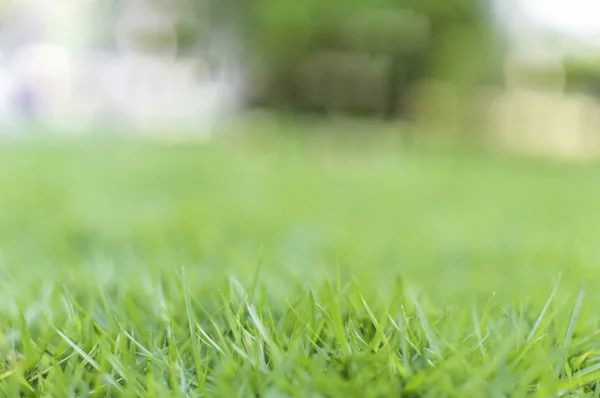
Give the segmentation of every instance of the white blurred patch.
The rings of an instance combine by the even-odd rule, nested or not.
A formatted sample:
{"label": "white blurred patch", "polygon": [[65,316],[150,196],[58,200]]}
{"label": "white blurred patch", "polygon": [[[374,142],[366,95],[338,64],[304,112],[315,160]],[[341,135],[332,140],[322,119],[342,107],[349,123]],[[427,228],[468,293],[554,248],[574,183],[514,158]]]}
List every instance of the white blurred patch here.
{"label": "white blurred patch", "polygon": [[51,122],[59,117],[68,105],[72,88],[72,79],[74,75],[71,58],[68,52],[59,46],[48,43],[40,42],[26,47],[17,52],[8,63],[8,70],[16,81],[16,87],[24,86],[33,91],[40,105],[40,117]]}
{"label": "white blurred patch", "polygon": [[592,37],[600,35],[600,2],[596,0],[521,0],[522,5],[525,12],[531,19],[544,25],[565,33],[580,36],[585,36]]}
{"label": "white blurred patch", "polygon": [[[208,66],[200,56],[176,57],[177,47],[172,21],[168,13],[148,6],[144,1],[132,0],[127,6],[117,24],[115,33],[120,51],[102,52],[56,39],[75,32],[65,27],[58,29],[58,22],[70,21],[65,11],[58,13],[48,11],[49,4],[29,4],[11,20],[11,27],[0,30],[0,45],[10,50],[8,55],[0,59],[0,123],[20,123],[25,118],[34,118],[35,122],[59,131],[84,131],[99,130],[104,126],[124,126],[136,131],[160,130],[164,131],[183,130],[202,136],[210,135],[218,124],[231,116],[237,110],[240,80],[224,67],[231,68],[226,60],[220,67],[224,70],[217,76],[210,76]],[[143,36],[150,33],[160,36],[161,51],[152,51],[145,47]],[[28,113],[26,100],[14,101],[20,95],[24,98],[27,93],[34,110]],[[44,20],[45,16],[55,19],[53,24]]]}
{"label": "white blurred patch", "polygon": [[10,104],[12,95],[15,91],[16,85],[15,81],[10,73],[3,69],[0,69],[0,127],[6,127],[11,125],[13,121],[13,113]]}

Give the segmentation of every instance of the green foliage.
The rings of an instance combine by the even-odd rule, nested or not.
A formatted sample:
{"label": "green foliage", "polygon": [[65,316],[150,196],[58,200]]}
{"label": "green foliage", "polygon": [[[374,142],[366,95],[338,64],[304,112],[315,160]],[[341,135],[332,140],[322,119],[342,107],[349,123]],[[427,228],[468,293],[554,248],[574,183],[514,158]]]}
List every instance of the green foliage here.
{"label": "green foliage", "polygon": [[[495,81],[500,73],[499,37],[492,25],[487,1],[481,0],[431,1],[402,1],[382,0],[374,2],[361,0],[347,1],[321,1],[309,0],[293,2],[284,2],[272,0],[255,0],[247,8],[248,12],[245,35],[250,53],[258,54],[266,60],[262,67],[267,70],[262,74],[271,77],[269,89],[280,94],[275,96],[277,102],[283,96],[293,103],[299,63],[321,51],[343,51],[356,54],[369,54],[391,59],[394,66],[388,78],[394,90],[401,90],[391,94],[390,100],[403,95],[410,85],[422,79],[432,78],[450,81],[461,85]],[[355,80],[366,78],[358,74]]]}
{"label": "green foliage", "polygon": [[577,59],[567,59],[564,64],[566,85],[567,89],[591,94],[596,96],[600,96],[600,60],[596,59],[589,59],[585,60]]}
{"label": "green foliage", "polygon": [[[383,112],[392,117],[400,108],[399,104],[405,102],[414,84],[429,78],[443,80],[464,86],[480,83],[498,82],[501,71],[500,39],[490,20],[487,0],[375,0],[326,0],[304,0],[292,1],[270,0],[178,0],[174,3],[159,3],[174,11],[177,48],[182,53],[218,45],[223,29],[241,39],[244,48],[243,61],[252,87],[260,87],[249,97],[258,97],[268,104],[298,107],[308,106],[299,88],[346,74],[351,69],[350,83],[340,84],[348,89],[330,94],[324,86],[320,91],[324,110],[331,111],[340,107],[328,97],[371,97],[379,99],[368,101],[371,111],[382,113],[380,102],[385,104]],[[114,18],[120,6],[115,2],[102,2],[97,4],[99,29],[97,41],[103,44],[113,43]],[[333,60],[327,71],[314,75],[309,82],[302,68],[324,53],[341,54],[341,58]],[[139,40],[150,47],[160,47],[174,39],[164,33],[142,32]],[[389,92],[364,94],[361,88],[383,79],[388,82]],[[382,70],[375,79],[370,72],[374,68],[365,57],[373,57],[373,64],[390,63],[390,67]],[[344,64],[353,57],[355,66]],[[354,108],[351,103],[345,108]]]}

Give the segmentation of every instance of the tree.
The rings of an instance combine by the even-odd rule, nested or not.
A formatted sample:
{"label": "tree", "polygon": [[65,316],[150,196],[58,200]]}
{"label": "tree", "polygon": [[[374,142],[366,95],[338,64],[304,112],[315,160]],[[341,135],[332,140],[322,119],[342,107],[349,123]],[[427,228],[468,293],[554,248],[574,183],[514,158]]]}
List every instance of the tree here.
{"label": "tree", "polygon": [[298,65],[307,57],[318,51],[340,51],[388,58],[392,66],[388,78],[390,90],[387,94],[387,116],[394,115],[403,94],[410,86],[423,79],[434,78],[448,81],[461,86],[497,81],[501,73],[500,53],[497,45],[498,37],[491,22],[487,0],[302,0],[291,1],[271,0],[251,0],[245,4],[245,12],[242,18],[246,56],[262,58],[262,75],[267,77],[267,102],[297,106],[294,83]]}

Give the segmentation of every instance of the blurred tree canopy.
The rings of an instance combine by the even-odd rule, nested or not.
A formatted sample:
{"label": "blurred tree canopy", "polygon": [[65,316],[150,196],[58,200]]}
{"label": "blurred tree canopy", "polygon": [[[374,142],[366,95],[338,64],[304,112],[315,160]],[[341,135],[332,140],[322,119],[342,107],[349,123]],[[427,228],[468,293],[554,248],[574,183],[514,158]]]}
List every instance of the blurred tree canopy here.
{"label": "blurred tree canopy", "polygon": [[[238,39],[242,54],[238,54],[249,82],[249,101],[269,105],[325,110],[342,109],[374,111],[390,117],[402,112],[404,103],[409,102],[413,86],[423,80],[432,79],[450,82],[460,88],[479,83],[496,83],[502,80],[502,61],[498,35],[492,22],[489,0],[171,0],[146,0],[163,8],[178,9],[174,20],[179,52],[203,51],[215,45],[215,37],[225,32]],[[105,9],[100,14],[113,15]],[[107,2],[119,7],[114,0]]]}
{"label": "blurred tree canopy", "polygon": [[[386,96],[384,113],[390,116],[396,113],[413,84],[424,79],[436,79],[462,86],[478,83],[500,82],[502,66],[498,35],[491,19],[488,0],[301,0],[293,1],[269,0],[247,0],[244,11],[239,17],[242,23],[244,43],[250,59],[257,58],[261,59],[260,69],[263,85],[263,100],[270,103],[281,103],[293,106],[302,106],[300,90],[311,83],[298,77],[303,74],[297,69],[324,52],[343,55],[330,57],[332,64],[321,73],[321,83],[341,75],[349,75],[346,84],[357,84],[362,79],[375,79],[369,74],[370,65],[385,63],[386,67],[379,68],[389,90],[381,95]],[[354,65],[349,54],[355,55],[355,63],[363,65]],[[353,67],[351,74],[347,69]],[[374,87],[382,86],[374,83]]]}
{"label": "blurred tree canopy", "polygon": [[580,92],[600,98],[600,58],[596,57],[597,58],[580,59],[576,58],[569,58],[564,61],[565,85],[568,91]]}

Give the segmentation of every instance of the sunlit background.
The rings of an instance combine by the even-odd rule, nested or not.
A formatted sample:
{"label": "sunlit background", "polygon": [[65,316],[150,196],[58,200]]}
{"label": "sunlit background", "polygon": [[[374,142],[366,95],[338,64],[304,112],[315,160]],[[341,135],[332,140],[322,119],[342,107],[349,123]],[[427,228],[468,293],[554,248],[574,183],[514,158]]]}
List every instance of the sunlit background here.
{"label": "sunlit background", "polygon": [[167,135],[206,139],[222,125],[259,110],[274,114],[285,112],[328,118],[345,117],[410,125],[440,134],[472,136],[496,148],[555,156],[593,157],[600,148],[595,132],[599,123],[598,101],[600,68],[600,5],[590,0],[541,0],[371,1],[355,0],[350,8],[345,2],[308,0],[290,3],[272,0],[238,1],[189,0],[165,1],[138,0],[126,2],[95,0],[26,1],[4,0],[0,9],[0,119],[5,133],[34,129],[62,133],[85,133],[117,130],[147,136]]}

